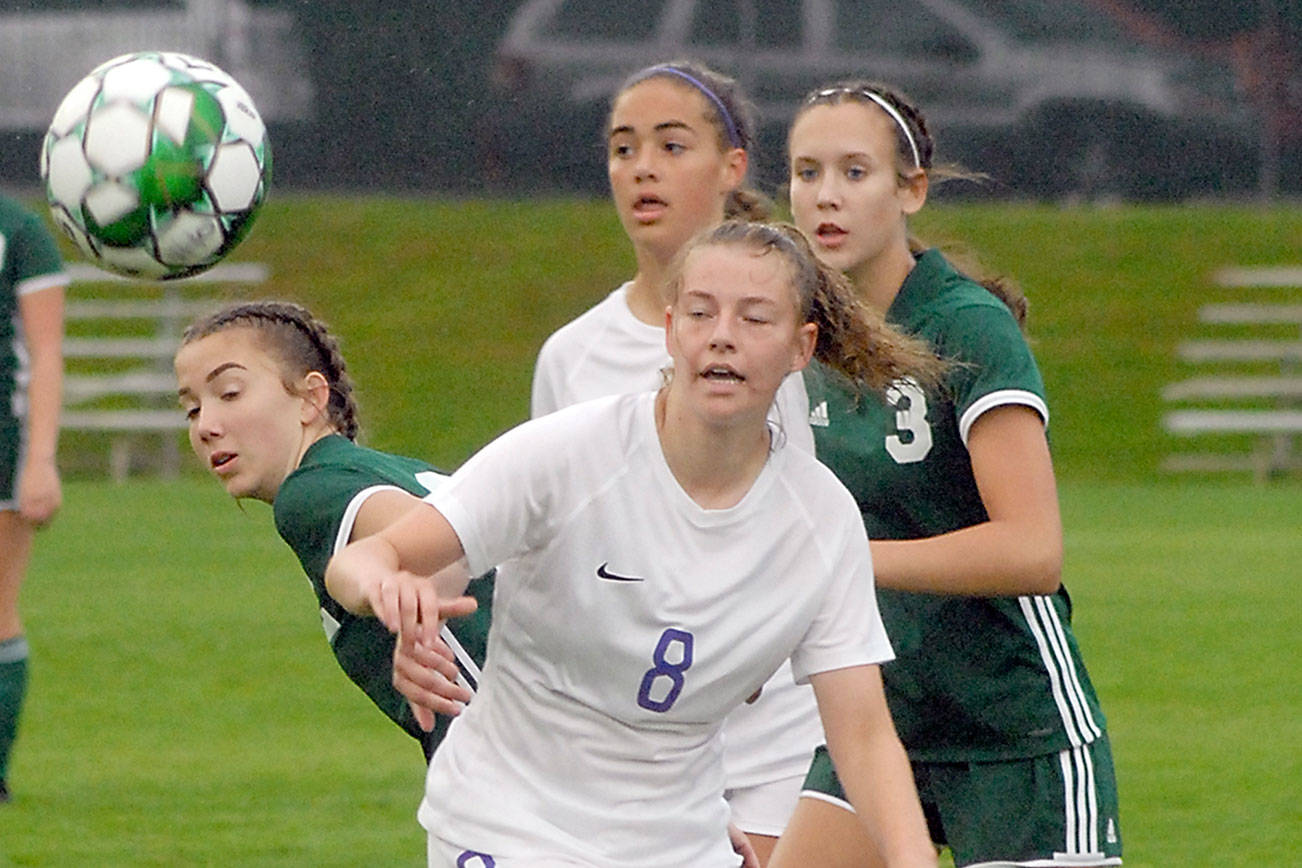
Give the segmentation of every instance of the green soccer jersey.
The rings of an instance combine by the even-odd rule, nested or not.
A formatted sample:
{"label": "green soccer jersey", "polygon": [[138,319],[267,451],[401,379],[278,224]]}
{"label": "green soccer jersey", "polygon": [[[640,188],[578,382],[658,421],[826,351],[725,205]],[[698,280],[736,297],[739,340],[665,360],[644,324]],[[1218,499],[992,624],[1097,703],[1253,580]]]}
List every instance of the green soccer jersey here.
{"label": "green soccer jersey", "polygon": [[[273,504],[277,530],[298,556],[318,599],[327,636],[342,670],[393,720],[422,742],[428,755],[444,736],[450,719],[438,715],[433,733],[422,733],[406,701],[391,684],[394,637],[377,618],[351,615],[326,592],[324,574],[329,558],[349,541],[356,515],[365,498],[377,490],[395,487],[422,498],[446,477],[424,462],[364,448],[338,435],[330,435],[310,446],[298,468],[285,479]],[[471,582],[469,592],[480,604],[474,615],[449,621],[443,636],[455,650],[464,681],[475,690],[486,653],[493,583],[491,575]]]}
{"label": "green soccer jersey", "polygon": [[[940,393],[924,392],[911,382],[896,383],[883,401],[872,394],[857,398],[836,375],[815,364],[806,372],[817,454],[856,496],[870,539],[917,539],[974,525],[988,520],[973,475],[965,440],[972,423],[985,411],[1007,404],[1028,405],[1048,421],[1043,382],[1022,333],[1002,301],[952,268],[937,250],[922,253],[887,314],[887,320],[908,333],[926,339],[940,356],[955,362]],[[898,658],[882,667],[886,691],[899,734],[913,760],[935,762],[995,760],[1039,755],[1094,741],[1105,723],[1070,629],[1071,602],[1064,587],[1051,596],[973,597],[878,590],[881,613]]]}
{"label": "green soccer jersey", "polygon": [[21,336],[21,325],[19,317],[19,297],[28,293],[66,284],[67,280],[55,242],[38,218],[12,199],[0,195],[0,424],[14,426],[20,403],[14,397],[26,365]]}

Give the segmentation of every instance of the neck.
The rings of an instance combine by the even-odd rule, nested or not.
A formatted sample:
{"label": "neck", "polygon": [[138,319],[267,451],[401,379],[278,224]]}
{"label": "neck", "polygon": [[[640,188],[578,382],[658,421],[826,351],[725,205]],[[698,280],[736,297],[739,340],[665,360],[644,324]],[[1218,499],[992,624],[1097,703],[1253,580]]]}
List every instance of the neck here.
{"label": "neck", "polygon": [[670,470],[679,484],[692,500],[704,509],[725,509],[736,505],[749,490],[767,462],[770,446],[770,434],[764,417],[723,422],[706,420],[683,405],[672,385],[658,392],[655,405],[656,426],[662,451]]}
{"label": "neck", "polygon": [[665,297],[664,286],[669,265],[668,260],[647,251],[639,249],[637,254],[638,270],[626,294],[626,298],[629,308],[637,319],[645,323],[663,328],[665,323],[665,309],[668,303]]}
{"label": "neck", "polygon": [[322,424],[317,424],[304,428],[302,439],[290,472],[297,469],[309,448],[318,441],[336,432],[332,427]]}
{"label": "neck", "polygon": [[890,307],[915,264],[906,239],[900,243],[891,245],[876,257],[861,264],[848,273],[861,299],[878,311],[884,314]]}

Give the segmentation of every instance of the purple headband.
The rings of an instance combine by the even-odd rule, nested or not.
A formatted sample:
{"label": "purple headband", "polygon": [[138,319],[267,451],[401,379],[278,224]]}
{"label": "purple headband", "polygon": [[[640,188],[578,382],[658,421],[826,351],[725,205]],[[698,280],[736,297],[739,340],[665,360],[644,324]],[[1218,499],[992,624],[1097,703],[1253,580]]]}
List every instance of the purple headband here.
{"label": "purple headband", "polygon": [[638,83],[659,74],[669,74],[677,77],[687,82],[700,92],[712,103],[719,115],[727,133],[730,144],[735,148],[742,148],[743,144],[739,132],[731,115],[722,101],[709,87],[686,71],[670,65],[657,65],[644,70],[634,83]]}

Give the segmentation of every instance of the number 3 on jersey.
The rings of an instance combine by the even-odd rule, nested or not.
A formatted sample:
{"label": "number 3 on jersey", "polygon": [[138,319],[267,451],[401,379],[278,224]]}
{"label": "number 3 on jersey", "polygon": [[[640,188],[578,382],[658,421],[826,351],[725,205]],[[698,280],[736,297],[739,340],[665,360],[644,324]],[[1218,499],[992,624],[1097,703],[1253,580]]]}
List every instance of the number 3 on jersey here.
{"label": "number 3 on jersey", "polygon": [[[668,711],[680,695],[685,683],[684,672],[692,666],[694,636],[690,633],[676,628],[668,628],[662,634],[652,656],[655,665],[644,674],[637,697],[638,706],[660,713]],[[653,699],[653,692],[661,692],[666,678],[669,686],[661,699]],[[675,660],[669,660],[671,650],[675,651]]]}
{"label": "number 3 on jersey", "polygon": [[923,460],[931,450],[933,444],[931,430],[926,418],[927,406],[925,393],[915,382],[903,378],[890,386],[886,392],[887,402],[895,409],[896,423],[896,432],[885,437],[885,449],[898,464],[914,463]]}

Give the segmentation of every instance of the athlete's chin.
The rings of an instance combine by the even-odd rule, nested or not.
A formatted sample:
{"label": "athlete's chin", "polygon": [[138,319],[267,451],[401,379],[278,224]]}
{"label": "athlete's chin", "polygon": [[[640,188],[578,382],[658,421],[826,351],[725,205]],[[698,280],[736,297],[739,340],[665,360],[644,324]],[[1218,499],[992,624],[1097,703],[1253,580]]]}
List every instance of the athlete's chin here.
{"label": "athlete's chin", "polygon": [[221,479],[223,486],[230,496],[237,499],[250,498],[260,499],[256,484],[238,474],[234,474]]}

